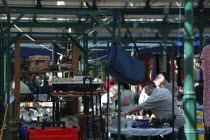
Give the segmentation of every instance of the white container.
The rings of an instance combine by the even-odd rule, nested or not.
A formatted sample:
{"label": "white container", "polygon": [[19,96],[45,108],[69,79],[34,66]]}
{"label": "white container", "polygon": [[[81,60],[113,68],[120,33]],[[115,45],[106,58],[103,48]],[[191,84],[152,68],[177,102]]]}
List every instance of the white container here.
{"label": "white container", "polygon": [[[118,128],[118,119],[112,119],[112,128]],[[125,118],[121,118],[121,128],[125,128],[126,124],[126,119]]]}
{"label": "white container", "polygon": [[128,119],[127,122],[127,128],[132,128],[133,124],[133,120]]}
{"label": "white container", "polygon": [[47,101],[48,99],[48,94],[39,94],[39,101]]}

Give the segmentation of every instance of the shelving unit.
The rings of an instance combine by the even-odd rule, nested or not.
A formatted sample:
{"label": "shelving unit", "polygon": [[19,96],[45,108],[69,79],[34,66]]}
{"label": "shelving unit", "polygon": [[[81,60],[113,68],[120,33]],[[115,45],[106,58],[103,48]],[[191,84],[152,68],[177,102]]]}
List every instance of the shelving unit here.
{"label": "shelving unit", "polygon": [[[17,40],[15,43],[15,63],[14,61],[15,67],[15,86],[16,84],[15,93],[15,98],[14,105],[15,103],[14,110],[14,118],[19,118],[20,110],[20,74],[23,73],[55,73],[62,72],[62,73],[67,71],[73,74],[71,75],[74,76],[78,75],[78,68],[79,50],[77,46],[70,41],[23,41]],[[67,70],[51,71],[20,71],[20,43],[56,43],[67,44],[71,43],[72,45],[71,59],[72,67],[72,71]]]}
{"label": "shelving unit", "polygon": [[[71,97],[69,98],[79,97],[83,96],[84,98],[83,103],[84,101],[84,109],[83,114],[86,116],[83,116],[83,119],[85,119],[85,123],[88,127],[86,127],[87,131],[87,137],[91,136],[90,135],[89,132],[89,125],[88,120],[91,119],[92,119],[92,124],[90,123],[91,124],[93,129],[94,138],[95,140],[96,136],[95,122],[94,119],[97,118],[100,120],[100,126],[101,130],[98,131],[100,131],[102,135],[102,140],[104,137],[102,125],[103,124],[102,117],[101,100],[101,94],[105,92],[102,90],[96,90],[96,86],[95,85],[93,89],[91,89],[92,83],[88,84],[83,81],[83,85],[81,82],[63,82],[62,86],[53,86],[53,84],[57,84],[56,83],[52,83],[52,89],[51,95],[58,98],[65,97]],[[87,101],[87,97],[89,97],[91,101],[91,114],[93,115],[89,115],[89,102]],[[59,110],[56,110],[56,118],[59,119],[58,114],[61,114],[57,111]],[[56,106],[58,106],[60,105],[60,101],[58,100],[57,99]],[[93,102],[94,98],[95,100],[96,107],[94,109]],[[101,85],[99,83],[95,84],[99,86]],[[99,103],[99,108],[97,107],[98,105]],[[91,77],[90,80],[92,80]],[[95,98],[92,97],[95,96]],[[60,87],[60,89],[58,88]],[[94,113],[95,111],[95,115]],[[66,88],[67,87],[69,88]]]}

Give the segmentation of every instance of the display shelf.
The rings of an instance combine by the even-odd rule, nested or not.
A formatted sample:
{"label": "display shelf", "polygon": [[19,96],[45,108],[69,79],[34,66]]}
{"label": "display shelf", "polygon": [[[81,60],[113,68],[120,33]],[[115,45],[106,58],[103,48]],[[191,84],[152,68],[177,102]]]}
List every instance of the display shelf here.
{"label": "display shelf", "polygon": [[34,103],[33,102],[35,103],[42,102],[54,102],[52,101],[21,101],[21,103],[28,103],[26,102],[30,103]]}
{"label": "display shelf", "polygon": [[28,106],[19,106],[22,108],[52,108],[52,106],[32,106],[34,107]]}
{"label": "display shelf", "polygon": [[53,73],[64,72],[69,71],[67,72],[72,72],[74,71],[65,70],[62,70],[58,71],[21,71],[21,73]]}
{"label": "display shelf", "polygon": [[[91,94],[91,91],[85,91],[87,92],[81,91],[71,91],[67,92],[51,92],[51,94],[63,95],[67,94],[78,95],[82,95],[87,94],[85,95]],[[105,93],[105,91],[103,90],[95,90],[97,91],[92,91],[92,95],[93,94]]]}
{"label": "display shelf", "polygon": [[72,91],[77,92],[81,91],[84,92],[84,90],[89,91],[97,91],[97,89],[99,89],[102,85],[104,83],[100,82],[94,82],[90,84],[86,83],[85,84],[81,81],[75,81],[71,82],[52,82],[52,90],[56,92],[63,91],[63,92],[67,92]]}
{"label": "display shelf", "polygon": [[[27,101],[20,101],[20,78],[21,72],[24,76],[29,77],[30,75],[30,73],[55,73],[53,74],[60,73],[65,74],[65,72],[69,72],[70,74],[70,76],[76,76],[78,75],[79,63],[79,49],[76,45],[72,43],[71,50],[72,50],[70,56],[71,56],[71,60],[72,68],[71,70],[61,70],[63,69],[54,71],[47,69],[39,71],[35,70],[31,71],[27,71],[28,68],[25,67],[27,65],[23,65],[24,67],[21,67],[20,64],[20,42],[22,41],[18,40],[15,43],[15,60],[14,58],[15,62],[15,86],[16,84],[15,93],[15,99],[14,104],[15,102],[14,109],[14,117],[17,117],[18,119],[20,112],[20,103],[24,103]],[[53,104],[57,101],[53,100],[51,101],[30,101],[33,102],[52,102]],[[71,41],[65,41],[59,42],[58,40],[58,43],[71,43]],[[34,43],[34,40],[33,42],[30,43]],[[28,81],[27,79],[24,80]],[[54,106],[53,106],[54,108],[56,107]],[[50,41],[53,42],[55,41]],[[56,59],[55,61],[57,61]]]}

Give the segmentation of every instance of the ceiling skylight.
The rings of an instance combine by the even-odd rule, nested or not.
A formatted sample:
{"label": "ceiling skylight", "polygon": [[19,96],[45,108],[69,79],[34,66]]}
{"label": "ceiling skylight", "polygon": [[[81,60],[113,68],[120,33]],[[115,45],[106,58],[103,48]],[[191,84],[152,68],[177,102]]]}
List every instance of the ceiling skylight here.
{"label": "ceiling skylight", "polygon": [[63,1],[57,1],[57,5],[60,6],[65,5],[65,2]]}

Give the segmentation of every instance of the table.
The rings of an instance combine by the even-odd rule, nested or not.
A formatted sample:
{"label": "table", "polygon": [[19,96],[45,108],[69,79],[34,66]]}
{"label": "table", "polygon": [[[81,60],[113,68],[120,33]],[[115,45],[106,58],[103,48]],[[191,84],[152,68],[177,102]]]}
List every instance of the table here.
{"label": "table", "polygon": [[[121,128],[121,134],[129,137],[132,136],[138,136],[142,137],[139,139],[143,140],[141,139],[146,139],[148,138],[144,136],[152,136],[163,135],[167,135],[173,132],[172,128],[171,127],[167,127],[165,128]],[[118,129],[116,128],[109,128],[109,133],[113,134],[117,134],[118,133]],[[174,128],[175,133],[178,132],[178,129]],[[171,138],[167,138],[165,139],[169,139]]]}

